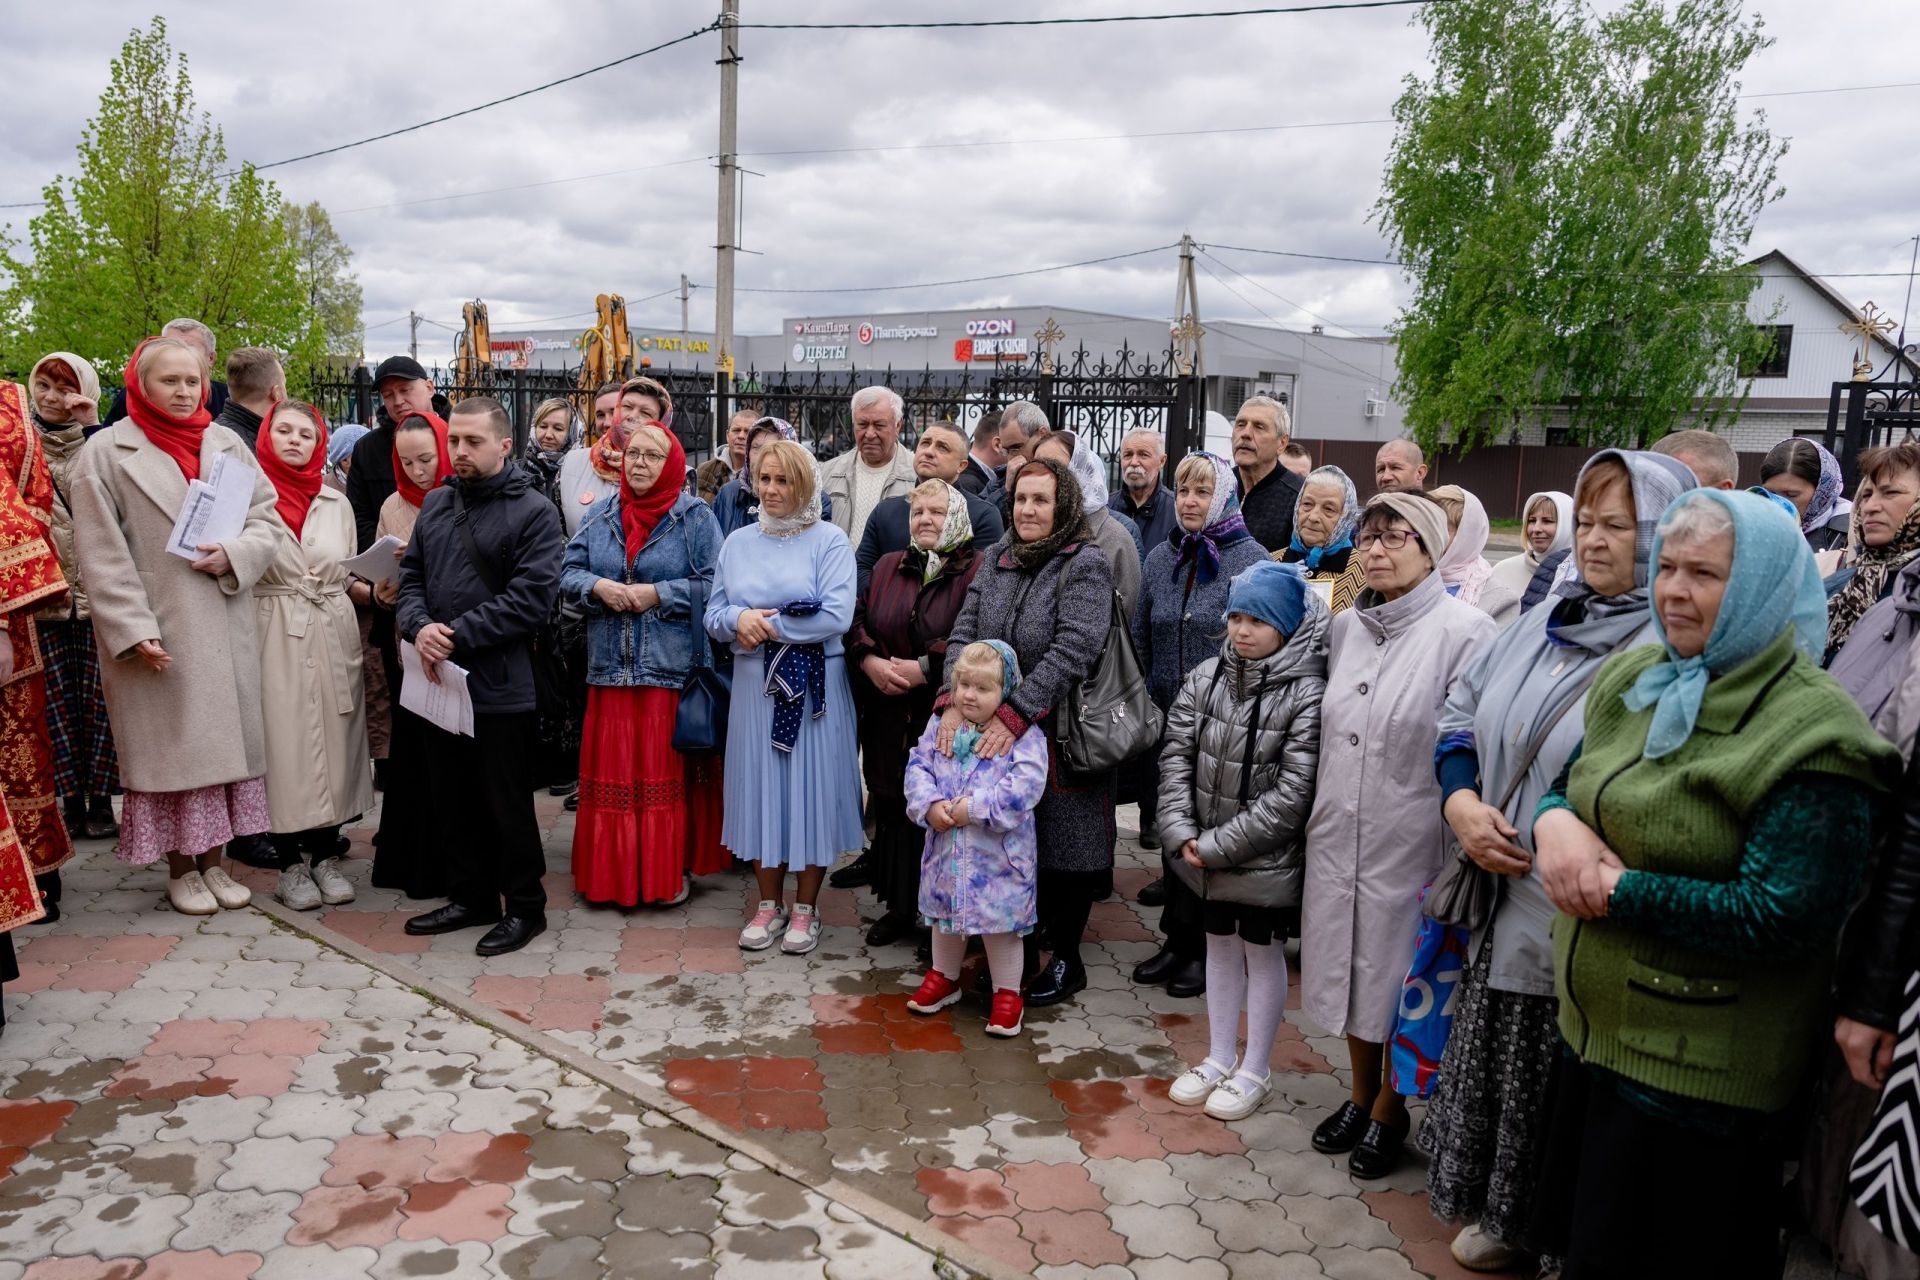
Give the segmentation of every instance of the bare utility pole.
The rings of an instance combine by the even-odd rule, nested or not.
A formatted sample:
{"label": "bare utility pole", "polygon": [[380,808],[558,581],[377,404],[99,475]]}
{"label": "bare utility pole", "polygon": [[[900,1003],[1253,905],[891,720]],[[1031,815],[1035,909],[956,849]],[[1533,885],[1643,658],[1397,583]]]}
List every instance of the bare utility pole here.
{"label": "bare utility pole", "polygon": [[1183,234],[1180,244],[1180,263],[1171,331],[1181,386],[1180,396],[1181,404],[1169,434],[1167,454],[1169,472],[1187,452],[1205,446],[1205,394],[1203,340],[1206,331],[1200,322],[1194,259],[1195,243],[1190,234]]}
{"label": "bare utility pole", "polygon": [[689,350],[689,295],[690,287],[688,277],[683,273],[680,277],[681,339],[680,350],[684,361]]}
{"label": "bare utility pole", "polygon": [[409,314],[410,332],[410,356],[417,361],[418,353],[418,332],[420,321],[418,314],[410,310]]}
{"label": "bare utility pole", "polygon": [[738,114],[738,32],[739,0],[724,0],[718,20],[721,38],[718,191],[715,294],[714,408],[712,422],[712,449],[717,457],[724,423],[729,415],[729,400],[734,371],[733,322],[737,181],[736,164]]}

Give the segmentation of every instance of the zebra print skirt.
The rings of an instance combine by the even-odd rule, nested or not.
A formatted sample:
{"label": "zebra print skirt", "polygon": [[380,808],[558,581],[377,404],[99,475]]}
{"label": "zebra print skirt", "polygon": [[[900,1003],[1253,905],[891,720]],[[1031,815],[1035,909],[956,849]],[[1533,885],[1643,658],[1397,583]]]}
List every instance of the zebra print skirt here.
{"label": "zebra print skirt", "polygon": [[1920,971],[1914,972],[1906,984],[1907,1003],[1899,1023],[1892,1065],[1872,1125],[1855,1153],[1850,1173],[1850,1193],[1869,1222],[1879,1231],[1906,1249],[1920,1251]]}

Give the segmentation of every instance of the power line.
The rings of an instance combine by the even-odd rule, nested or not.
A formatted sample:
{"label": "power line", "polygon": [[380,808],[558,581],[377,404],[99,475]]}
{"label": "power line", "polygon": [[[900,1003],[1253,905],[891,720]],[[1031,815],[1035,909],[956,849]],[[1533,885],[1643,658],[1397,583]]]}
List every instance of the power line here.
{"label": "power line", "polygon": [[[1288,326],[1254,303],[1204,263],[1200,263],[1201,268],[1226,291],[1281,330],[1294,336],[1302,345],[1303,353],[1293,358],[1305,360],[1304,349],[1308,349],[1369,379],[1378,379],[1379,371],[1366,369],[1336,356],[1311,341],[1310,336]],[[1269,351],[1273,354],[1287,356],[1293,354],[1259,346],[1232,334],[1226,334],[1250,346]]]}
{"label": "power line", "polygon": [[738,23],[740,29],[785,30],[914,30],[1065,26],[1153,22],[1277,15],[1283,14],[1390,8],[1422,5],[1445,0],[1329,0],[1329,2],[1294,6],[1275,6],[1230,10],[1195,11],[1171,13],[1013,19],[867,23],[855,22],[831,23]]}
{"label": "power line", "polygon": [[[1207,243],[1201,248],[1274,256],[1363,265],[1405,268],[1407,264],[1398,260],[1370,259]],[[1906,278],[1909,272],[1893,270],[1874,272],[1834,272],[1810,271],[1806,274],[1828,280]],[[1556,274],[1589,277],[1599,276],[1640,278],[1658,276],[1690,277],[1701,273],[1693,271],[1676,270],[1664,272],[1620,272],[1612,271],[1560,272]],[[1757,279],[1800,279],[1799,274],[1788,272],[1747,272],[1742,267],[1729,268],[1725,274],[1748,274]]]}
{"label": "power line", "polygon": [[821,294],[855,294],[902,291],[989,282],[1048,273],[1144,256],[1177,248],[1174,243],[1146,249],[1111,255],[1075,262],[1011,272],[958,279],[878,286],[831,288],[798,288],[794,289],[737,287],[735,292],[780,295]]}
{"label": "power line", "polygon": [[332,211],[332,217],[373,211],[409,207],[453,200],[514,192],[570,183],[632,174],[696,163],[708,159],[703,155],[684,159],[619,170],[585,174],[480,190],[452,193],[438,196]]}
{"label": "power line", "polygon": [[1358,331],[1346,325],[1333,321],[1278,293],[1245,273],[1215,257],[1202,247],[1199,251],[1203,257],[1237,276],[1278,300],[1327,325],[1343,329],[1358,336]]}
{"label": "power line", "polygon": [[1820,88],[1758,92],[1739,95],[1741,100],[1814,95],[1920,87],[1920,81],[1863,85],[1851,85]]}

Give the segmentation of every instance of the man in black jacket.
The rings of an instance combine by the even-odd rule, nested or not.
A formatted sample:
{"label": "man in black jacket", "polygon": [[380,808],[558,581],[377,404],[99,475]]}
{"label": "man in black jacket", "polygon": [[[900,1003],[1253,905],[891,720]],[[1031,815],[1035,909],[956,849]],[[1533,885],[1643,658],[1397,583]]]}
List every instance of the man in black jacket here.
{"label": "man in black jacket", "polygon": [[366,550],[377,538],[377,525],[380,508],[396,488],[392,463],[395,424],[413,413],[433,413],[446,419],[450,411],[447,399],[436,394],[423,366],[408,356],[393,356],[380,363],[374,376],[374,388],[382,402],[375,414],[375,425],[353,446],[345,491],[354,512],[360,551]]}
{"label": "man in black jacket", "polygon": [[227,427],[239,435],[251,451],[258,453],[258,437],[263,426],[263,417],[276,402],[287,398],[284,373],[275,352],[259,347],[243,347],[230,352],[226,365],[229,399],[214,419],[215,424]]}
{"label": "man in black jacket", "polygon": [[503,406],[491,397],[470,397],[455,407],[447,436],[456,478],[428,495],[402,562],[395,624],[401,637],[413,643],[429,679],[449,659],[466,668],[474,712],[472,738],[429,727],[424,750],[436,811],[443,816],[441,855],[450,870],[451,904],[407,921],[406,932],[421,936],[492,924],[475,949],[483,957],[517,950],[545,929],[544,857],[532,799],[537,741],[533,638],[554,607],[564,547],[558,513],[526,472],[508,460],[513,447],[511,423]]}
{"label": "man in black jacket", "polygon": [[[871,513],[856,553],[859,596],[864,598],[874,565],[889,552],[906,550],[910,544],[910,494],[881,500]],[[917,444],[913,462],[917,483],[936,478],[955,486],[968,461],[966,437],[953,423],[941,422],[926,425]],[[963,490],[974,535],[970,545],[981,551],[991,547],[1003,535],[1004,525],[997,507]]]}
{"label": "man in black jacket", "polygon": [[1242,404],[1233,424],[1233,458],[1240,481],[1242,514],[1251,536],[1271,553],[1286,551],[1292,538],[1294,512],[1302,487],[1301,479],[1279,463],[1280,452],[1290,440],[1290,417],[1287,407],[1271,397],[1256,394]]}

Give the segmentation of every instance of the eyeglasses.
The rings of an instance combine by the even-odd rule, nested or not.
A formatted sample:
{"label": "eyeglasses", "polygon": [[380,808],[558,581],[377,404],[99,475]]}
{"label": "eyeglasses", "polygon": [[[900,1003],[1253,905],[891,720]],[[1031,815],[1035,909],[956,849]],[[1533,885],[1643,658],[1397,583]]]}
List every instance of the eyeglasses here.
{"label": "eyeglasses", "polygon": [[1403,549],[1411,541],[1424,547],[1424,543],[1415,531],[1403,529],[1388,529],[1386,530],[1366,530],[1355,534],[1353,541],[1355,548],[1363,551],[1372,547],[1376,542],[1391,550]]}
{"label": "eyeglasses", "polygon": [[669,458],[667,453],[652,450],[646,451],[633,451],[629,450],[624,456],[627,462],[643,462],[651,467],[657,467],[663,464]]}

